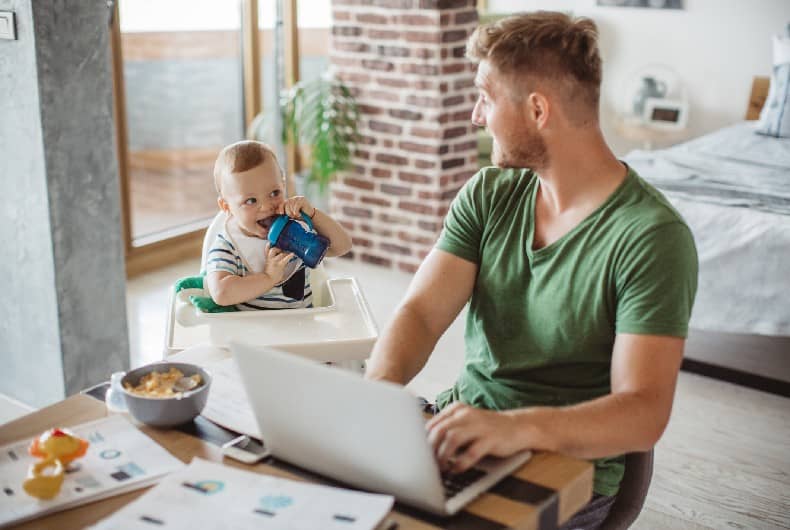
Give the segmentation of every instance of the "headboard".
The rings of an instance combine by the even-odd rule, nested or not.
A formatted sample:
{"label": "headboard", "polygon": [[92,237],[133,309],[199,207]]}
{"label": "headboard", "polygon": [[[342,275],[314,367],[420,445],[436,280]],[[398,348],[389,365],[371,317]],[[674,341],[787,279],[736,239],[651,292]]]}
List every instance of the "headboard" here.
{"label": "headboard", "polygon": [[753,80],[748,106],[745,119],[748,120],[755,120],[759,119],[759,115],[767,97],[769,89],[770,81],[770,77],[755,77]]}

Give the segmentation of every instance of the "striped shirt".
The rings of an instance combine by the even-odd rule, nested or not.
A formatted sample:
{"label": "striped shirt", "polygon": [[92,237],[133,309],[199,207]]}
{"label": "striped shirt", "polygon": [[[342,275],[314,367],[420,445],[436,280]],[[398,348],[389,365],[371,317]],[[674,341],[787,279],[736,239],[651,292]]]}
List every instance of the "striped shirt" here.
{"label": "striped shirt", "polygon": [[[243,310],[300,308],[312,307],[312,292],[310,282],[310,271],[299,258],[294,258],[286,267],[284,276],[286,280],[275,286],[269,291],[258,297],[236,305],[236,309]],[[225,230],[218,233],[212,246],[207,254],[206,275],[219,271],[224,271],[242,277],[261,271],[252,270],[247,259],[243,256],[241,247],[238,243],[242,243],[244,248],[259,247],[260,256],[264,256],[269,243],[265,240],[237,234],[235,238],[231,236],[226,223]],[[283,293],[283,286],[290,277],[304,268],[304,295],[302,299],[293,298]],[[241,238],[245,238],[250,241],[237,241]]]}

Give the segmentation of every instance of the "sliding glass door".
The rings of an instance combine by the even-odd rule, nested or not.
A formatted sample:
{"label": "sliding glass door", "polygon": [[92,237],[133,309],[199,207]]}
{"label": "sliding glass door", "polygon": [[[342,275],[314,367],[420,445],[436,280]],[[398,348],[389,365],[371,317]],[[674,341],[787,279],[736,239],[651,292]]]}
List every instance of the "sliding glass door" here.
{"label": "sliding glass door", "polygon": [[241,7],[238,1],[174,0],[119,0],[121,54],[125,100],[126,170],[131,246],[138,247],[201,227],[217,212],[216,197],[211,176],[215,157],[221,146],[244,138],[244,114],[241,21]]}
{"label": "sliding glass door", "polygon": [[[130,276],[184,257],[198,255],[204,229],[218,210],[212,176],[214,158],[222,146],[244,138],[254,117],[265,109],[264,140],[278,142],[277,124],[278,86],[289,86],[300,79],[318,76],[327,68],[332,0],[117,0],[113,30],[113,58],[118,149],[126,240],[127,270]],[[275,39],[281,43],[282,69],[276,70]],[[296,160],[292,150],[283,164],[293,169]]]}

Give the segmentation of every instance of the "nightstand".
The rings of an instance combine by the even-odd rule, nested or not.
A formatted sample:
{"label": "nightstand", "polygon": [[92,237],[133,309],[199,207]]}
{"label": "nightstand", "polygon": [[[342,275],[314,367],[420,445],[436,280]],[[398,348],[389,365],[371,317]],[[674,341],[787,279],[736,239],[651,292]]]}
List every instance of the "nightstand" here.
{"label": "nightstand", "polygon": [[640,142],[643,149],[648,150],[652,150],[655,145],[661,145],[677,143],[688,138],[688,130],[685,126],[680,128],[670,129],[660,127],[633,116],[618,116],[615,122],[616,129],[619,134],[627,139]]}

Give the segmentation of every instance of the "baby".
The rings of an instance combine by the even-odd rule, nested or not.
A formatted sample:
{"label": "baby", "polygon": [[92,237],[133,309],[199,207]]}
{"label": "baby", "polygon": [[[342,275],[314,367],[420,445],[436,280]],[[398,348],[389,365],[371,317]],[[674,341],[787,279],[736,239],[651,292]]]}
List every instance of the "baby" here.
{"label": "baby", "polygon": [[257,141],[241,141],[223,148],[215,162],[214,175],[219,207],[226,215],[225,227],[219,232],[207,255],[206,279],[209,292],[215,303],[224,306],[234,305],[241,310],[312,307],[309,271],[298,257],[270,245],[267,238],[270,225],[279,214],[286,214],[293,219],[301,219],[300,211],[310,216],[315,230],[331,241],[325,256],[341,256],[351,249],[351,238],[339,224],[322,211],[315,208],[304,196],[286,198],[283,175],[272,149]]}

